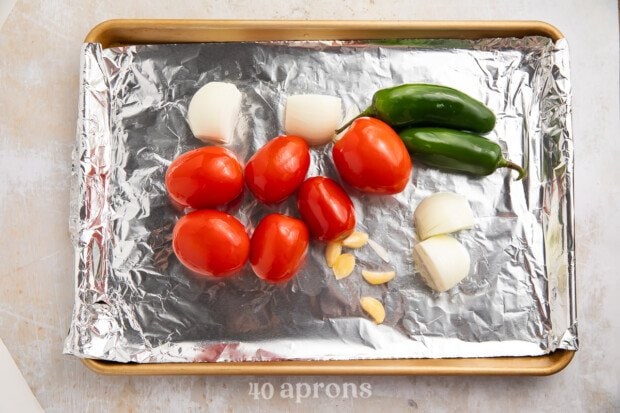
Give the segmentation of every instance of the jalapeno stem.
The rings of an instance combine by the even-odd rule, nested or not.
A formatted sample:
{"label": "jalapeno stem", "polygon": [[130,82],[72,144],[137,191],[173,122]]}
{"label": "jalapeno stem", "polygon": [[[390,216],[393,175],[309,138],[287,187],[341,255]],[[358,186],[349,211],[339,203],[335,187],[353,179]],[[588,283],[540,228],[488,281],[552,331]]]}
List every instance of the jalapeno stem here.
{"label": "jalapeno stem", "polygon": [[519,174],[517,180],[520,180],[526,177],[527,173],[525,169],[519,165],[509,160],[503,159],[499,162],[498,167],[505,167],[518,171]]}
{"label": "jalapeno stem", "polygon": [[372,107],[370,107],[361,112],[361,113],[350,120],[338,129],[336,129],[335,133],[338,134],[345,130],[347,128],[357,119],[361,117],[369,116],[373,116],[374,115],[374,111]]}

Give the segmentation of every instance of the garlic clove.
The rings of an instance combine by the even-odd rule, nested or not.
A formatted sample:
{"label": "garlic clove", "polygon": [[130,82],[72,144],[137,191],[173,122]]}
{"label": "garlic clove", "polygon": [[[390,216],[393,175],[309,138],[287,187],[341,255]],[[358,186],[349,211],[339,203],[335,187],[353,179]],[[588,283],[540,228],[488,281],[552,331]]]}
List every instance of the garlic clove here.
{"label": "garlic clove", "polygon": [[381,259],[387,263],[390,263],[390,257],[386,249],[384,248],[379,244],[373,240],[369,238],[368,243],[368,244],[375,252]]}
{"label": "garlic clove", "polygon": [[339,126],[342,116],[341,99],[335,96],[307,94],[309,95],[295,95],[287,97],[285,112],[284,128],[287,134],[300,136],[305,139],[310,146],[322,145],[330,142],[335,135],[335,129]]}
{"label": "garlic clove", "polygon": [[349,248],[360,248],[367,243],[369,238],[368,234],[359,231],[355,231],[341,242],[343,246]]}
{"label": "garlic clove", "polygon": [[362,270],[362,277],[370,284],[374,285],[378,285],[386,283],[392,280],[395,276],[395,271],[376,271]]}
{"label": "garlic clove", "polygon": [[328,267],[332,268],[336,260],[341,254],[342,250],[342,246],[341,242],[329,242],[326,247],[325,252],[325,256]]}
{"label": "garlic clove", "polygon": [[339,280],[347,277],[353,272],[355,265],[355,257],[351,254],[346,253],[338,256],[335,261],[332,268],[336,279]]}
{"label": "garlic clove", "polygon": [[360,300],[360,304],[363,310],[369,314],[376,324],[380,324],[384,322],[385,316],[385,310],[383,304],[378,300],[372,297],[362,297]]}
{"label": "garlic clove", "polygon": [[238,120],[241,106],[242,94],[233,84],[221,82],[210,82],[199,89],[192,98],[189,105],[187,119],[193,134],[204,143],[221,144],[228,144],[232,142],[235,126]]}
{"label": "garlic clove", "polygon": [[414,259],[416,267],[429,287],[439,292],[444,292],[454,287],[469,274],[470,266],[470,256],[466,248],[458,241],[452,237],[447,235],[437,235],[419,243],[414,248]]}
{"label": "garlic clove", "polygon": [[446,192],[440,192],[428,197],[421,202],[416,209],[414,215],[414,224],[419,237],[423,240],[436,235],[446,234],[473,227],[474,223],[474,219],[473,212],[469,203],[465,197],[454,193]]}

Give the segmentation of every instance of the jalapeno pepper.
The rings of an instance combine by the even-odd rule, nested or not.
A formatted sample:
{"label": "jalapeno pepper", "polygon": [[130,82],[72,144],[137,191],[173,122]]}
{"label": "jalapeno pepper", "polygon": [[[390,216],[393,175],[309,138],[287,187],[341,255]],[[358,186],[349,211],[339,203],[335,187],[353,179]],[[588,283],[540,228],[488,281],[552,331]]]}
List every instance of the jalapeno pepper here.
{"label": "jalapeno pepper", "polygon": [[499,168],[505,167],[519,171],[518,180],[526,177],[526,171],[520,166],[504,158],[500,146],[496,143],[473,133],[444,128],[436,128],[426,127],[424,128],[412,128],[401,131],[399,135],[413,158],[429,166],[441,169],[462,172],[477,175],[489,175]]}
{"label": "jalapeno pepper", "polygon": [[[419,125],[428,126],[435,126],[466,130],[479,133],[485,133],[491,131],[495,124],[495,116],[484,104],[457,90],[443,86],[428,84],[406,84],[380,90],[374,94],[371,106],[362,112],[358,117],[366,116],[378,118],[394,127]],[[351,124],[353,119],[335,132],[339,133]]]}

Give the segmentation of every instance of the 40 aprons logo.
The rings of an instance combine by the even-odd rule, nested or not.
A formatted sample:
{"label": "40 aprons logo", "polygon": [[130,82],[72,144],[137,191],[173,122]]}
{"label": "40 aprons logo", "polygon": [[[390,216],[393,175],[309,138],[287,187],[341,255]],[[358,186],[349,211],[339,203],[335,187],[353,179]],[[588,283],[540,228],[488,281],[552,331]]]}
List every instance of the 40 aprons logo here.
{"label": "40 aprons logo", "polygon": [[312,398],[318,398],[326,396],[332,399],[367,398],[371,397],[372,393],[372,388],[371,384],[366,382],[359,384],[349,382],[341,383],[330,382],[330,383],[317,382],[312,384],[303,382],[297,383],[284,382],[278,387],[274,386],[271,382],[257,383],[259,382],[249,382],[249,395],[256,400],[269,400],[276,397],[293,400],[297,403],[301,403],[302,400]]}

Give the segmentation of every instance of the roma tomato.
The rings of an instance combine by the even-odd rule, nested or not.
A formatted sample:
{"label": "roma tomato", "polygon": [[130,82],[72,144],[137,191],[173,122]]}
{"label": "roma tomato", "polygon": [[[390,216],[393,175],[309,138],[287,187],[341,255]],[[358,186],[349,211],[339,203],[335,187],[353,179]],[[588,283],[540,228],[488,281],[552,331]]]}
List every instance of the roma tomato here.
{"label": "roma tomato", "polygon": [[226,213],[214,210],[200,210],[191,212],[180,219],[174,227],[172,244],[174,252],[181,263],[189,269],[200,275],[219,277],[223,277],[231,275],[243,267],[248,260],[250,247],[250,240],[243,225],[234,217]]}
{"label": "roma tomato", "polygon": [[243,190],[243,170],[234,153],[227,149],[221,147],[209,146],[186,152],[173,161],[166,172],[165,181],[169,196],[175,204],[181,207],[191,207],[195,209],[210,208],[225,205],[239,196]]}
{"label": "roma tomato", "polygon": [[341,186],[331,179],[321,176],[308,178],[301,186],[298,192],[298,198],[297,205],[303,220],[308,226],[313,236],[323,241],[330,241],[343,239],[352,233],[356,222],[353,203]]}
{"label": "roma tomato", "polygon": [[273,204],[281,202],[293,194],[303,181],[310,165],[310,157],[308,145],[302,138],[295,136],[280,136],[271,140],[254,154],[246,166],[245,173],[245,181],[250,190],[260,202]]}
{"label": "roma tomato", "polygon": [[412,167],[411,159],[404,144],[395,131],[387,124],[377,119],[362,117],[353,122],[350,128],[334,146],[332,152],[334,163],[342,179],[353,187],[365,192],[381,194],[393,194],[401,192],[406,186],[409,181]]}
{"label": "roma tomato", "polygon": [[307,253],[309,242],[309,233],[305,224],[300,220],[287,216],[275,213],[266,216],[257,226],[251,238],[250,255],[250,263],[255,273],[259,278],[274,283],[287,281],[295,275],[304,262]]}

